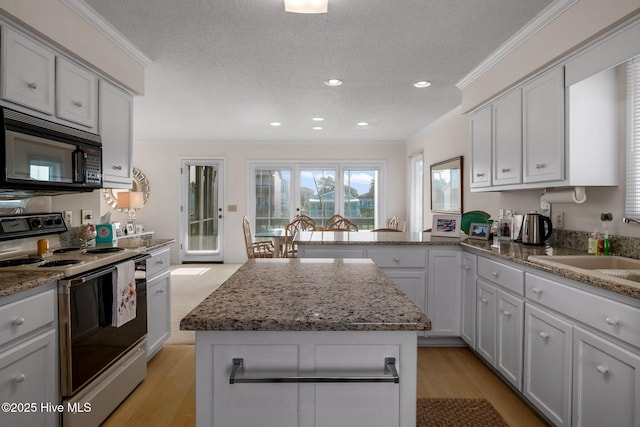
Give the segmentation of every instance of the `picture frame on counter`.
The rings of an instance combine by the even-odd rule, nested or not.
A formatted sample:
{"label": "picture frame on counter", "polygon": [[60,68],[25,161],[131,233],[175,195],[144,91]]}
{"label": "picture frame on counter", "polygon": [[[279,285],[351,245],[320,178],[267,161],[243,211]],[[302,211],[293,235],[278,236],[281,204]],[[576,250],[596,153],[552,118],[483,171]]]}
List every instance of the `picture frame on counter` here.
{"label": "picture frame on counter", "polygon": [[472,239],[484,240],[488,240],[491,233],[491,224],[487,223],[471,223],[469,229],[469,238]]}
{"label": "picture frame on counter", "polygon": [[434,214],[432,222],[432,229],[431,234],[432,236],[451,237],[460,237],[460,229],[461,215],[441,214]]}

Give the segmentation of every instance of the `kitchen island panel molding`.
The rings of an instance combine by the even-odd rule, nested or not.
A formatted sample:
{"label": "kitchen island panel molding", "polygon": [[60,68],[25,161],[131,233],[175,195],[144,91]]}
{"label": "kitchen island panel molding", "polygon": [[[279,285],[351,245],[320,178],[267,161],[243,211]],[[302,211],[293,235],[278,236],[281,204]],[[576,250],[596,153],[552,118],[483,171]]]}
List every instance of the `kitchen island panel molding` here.
{"label": "kitchen island panel molding", "polygon": [[[414,427],[416,423],[417,336],[415,332],[406,331],[326,332],[235,331],[197,331],[196,336],[196,426],[229,427],[255,425],[266,427],[298,426],[313,427],[335,427],[361,425],[372,427]],[[280,376],[284,373],[294,376],[307,374],[321,376],[325,373],[347,377],[373,372],[384,376],[384,359],[393,356],[400,382],[370,383],[331,382],[315,383],[229,383],[234,358],[244,358],[244,374],[250,376],[252,372],[260,372],[264,377]]]}

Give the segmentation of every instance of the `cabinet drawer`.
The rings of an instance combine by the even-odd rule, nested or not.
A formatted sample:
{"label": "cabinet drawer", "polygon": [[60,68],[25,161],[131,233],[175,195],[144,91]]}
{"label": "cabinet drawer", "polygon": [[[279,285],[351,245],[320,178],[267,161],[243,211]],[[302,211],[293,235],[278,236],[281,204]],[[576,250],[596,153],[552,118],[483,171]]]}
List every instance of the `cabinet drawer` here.
{"label": "cabinet drawer", "polygon": [[635,346],[640,347],[640,309],[553,281],[527,273],[526,278],[526,298],[541,304],[582,322],[598,330],[616,337]]}
{"label": "cabinet drawer", "polygon": [[520,295],[524,295],[524,273],[522,270],[512,267],[503,264],[486,258],[478,257],[478,276],[497,284],[504,288]]}
{"label": "cabinet drawer", "polygon": [[55,304],[55,293],[53,289],[39,294],[31,296],[0,307],[0,344],[3,344],[26,334],[50,323],[54,322],[55,318],[54,310]]}
{"label": "cabinet drawer", "polygon": [[409,267],[424,268],[426,265],[426,253],[424,249],[420,248],[399,248],[395,249],[367,249],[367,256],[373,260],[376,264],[378,266],[382,268],[397,267]]}
{"label": "cabinet drawer", "polygon": [[166,248],[156,251],[150,253],[151,257],[146,261],[146,265],[147,279],[169,268],[170,266],[170,248]]}

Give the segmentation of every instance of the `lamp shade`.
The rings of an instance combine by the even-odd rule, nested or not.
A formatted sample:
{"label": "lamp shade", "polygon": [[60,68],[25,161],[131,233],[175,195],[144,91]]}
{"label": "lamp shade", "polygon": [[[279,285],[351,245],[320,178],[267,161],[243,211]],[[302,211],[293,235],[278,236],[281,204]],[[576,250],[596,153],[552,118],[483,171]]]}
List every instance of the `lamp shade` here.
{"label": "lamp shade", "polygon": [[118,193],[117,197],[118,201],[118,207],[121,208],[133,210],[142,208],[144,203],[143,196],[143,192],[136,192],[124,191]]}
{"label": "lamp shade", "polygon": [[285,6],[285,11],[295,13],[327,13],[328,5],[328,0],[284,0]]}

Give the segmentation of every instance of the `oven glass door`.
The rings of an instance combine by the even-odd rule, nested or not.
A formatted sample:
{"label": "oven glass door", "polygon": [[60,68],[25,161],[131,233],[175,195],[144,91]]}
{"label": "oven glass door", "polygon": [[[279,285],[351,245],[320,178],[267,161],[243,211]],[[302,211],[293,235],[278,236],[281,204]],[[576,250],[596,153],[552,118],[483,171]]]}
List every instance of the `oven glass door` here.
{"label": "oven glass door", "polygon": [[[114,311],[114,286],[113,282],[115,267],[90,275],[81,283],[77,284],[72,280],[60,282],[62,287],[68,289],[68,296],[61,299],[61,321],[63,318],[67,325],[61,325],[61,383],[63,395],[70,396],[108,367],[145,336],[147,331],[146,282],[143,271],[137,270],[145,267],[144,262],[136,264],[136,317],[118,327],[112,326]],[[61,290],[61,296],[67,291]]]}
{"label": "oven glass door", "polygon": [[6,167],[7,180],[34,181],[40,181],[54,183],[73,183],[74,176],[73,163],[73,155],[77,147],[72,144],[41,138],[37,136],[11,131],[5,131]]}

